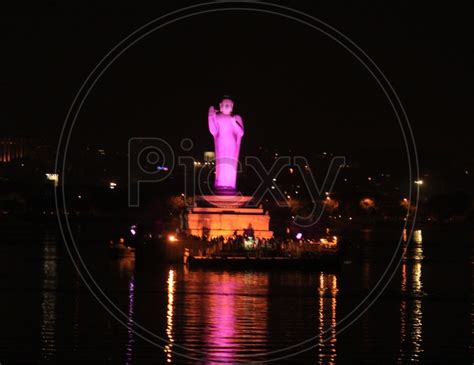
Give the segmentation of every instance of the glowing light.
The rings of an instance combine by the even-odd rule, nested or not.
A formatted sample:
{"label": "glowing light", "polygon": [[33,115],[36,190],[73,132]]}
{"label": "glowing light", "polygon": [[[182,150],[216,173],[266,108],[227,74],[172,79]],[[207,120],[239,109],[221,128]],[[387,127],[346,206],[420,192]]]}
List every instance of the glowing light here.
{"label": "glowing light", "polygon": [[134,336],[134,332],[132,328],[134,323],[133,320],[134,311],[135,291],[135,280],[132,275],[129,282],[129,289],[128,296],[129,300],[128,305],[128,309],[127,330],[128,338],[126,346],[126,357],[127,359],[126,364],[132,364],[133,347],[134,341],[135,343]]}
{"label": "glowing light", "polygon": [[117,183],[113,182],[110,182],[109,185],[109,189],[113,190],[117,187]]}
{"label": "glowing light", "polygon": [[375,203],[373,199],[369,198],[363,198],[360,202],[360,206],[365,209],[373,208],[375,207]]}
{"label": "glowing light", "polygon": [[415,230],[413,234],[414,242],[417,243],[422,243],[422,230]]}
{"label": "glowing light", "polygon": [[55,187],[58,186],[59,179],[59,175],[55,173],[46,173],[46,178],[51,181],[53,181]]}
{"label": "glowing light", "polygon": [[300,240],[303,236],[302,233],[297,233],[296,235],[296,239]]}
{"label": "glowing light", "polygon": [[173,235],[169,235],[168,238],[169,241],[172,242],[176,242],[177,240],[176,236]]}
{"label": "glowing light", "polygon": [[167,317],[167,323],[166,332],[168,339],[168,343],[163,349],[166,354],[167,360],[168,363],[172,362],[172,349],[174,342],[174,318],[173,320],[174,314],[174,296],[176,279],[175,278],[175,272],[172,270],[170,270],[168,276],[167,285],[168,283],[168,294]]}
{"label": "glowing light", "polygon": [[423,185],[424,184],[423,180],[417,180],[413,182],[418,185]]}

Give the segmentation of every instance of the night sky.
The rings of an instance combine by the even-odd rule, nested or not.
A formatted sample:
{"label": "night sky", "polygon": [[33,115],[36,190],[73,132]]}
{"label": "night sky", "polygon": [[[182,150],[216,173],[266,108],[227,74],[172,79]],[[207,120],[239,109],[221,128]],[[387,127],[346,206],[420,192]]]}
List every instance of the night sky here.
{"label": "night sky", "polygon": [[[229,94],[235,99],[235,112],[242,115],[246,129],[242,153],[250,153],[260,145],[308,153],[326,150],[347,154],[374,153],[374,161],[383,165],[383,155],[402,156],[404,149],[399,126],[391,109],[380,88],[358,61],[327,36],[293,21],[272,15],[242,11],[232,11],[196,16],[173,24],[150,35],[131,48],[115,62],[99,81],[87,100],[74,130],[71,149],[91,145],[125,152],[129,137],[161,137],[175,143],[184,137],[193,138],[197,151],[212,148],[212,139],[207,129],[207,108],[218,104],[220,95]],[[317,17],[347,35],[375,61],[391,82],[405,107],[412,124],[422,165],[436,167],[441,159],[472,158],[471,136],[466,130],[472,122],[472,41],[471,36],[472,6],[467,4],[447,7],[432,3],[415,9],[410,4],[341,7],[305,6],[299,2],[278,2]],[[74,95],[95,65],[117,42],[142,25],[165,13],[193,3],[187,2],[170,2],[160,8],[149,8],[111,3],[100,5],[77,2],[68,5],[54,2],[38,2],[35,6],[1,11],[2,45],[0,136],[31,137],[54,144]]]}

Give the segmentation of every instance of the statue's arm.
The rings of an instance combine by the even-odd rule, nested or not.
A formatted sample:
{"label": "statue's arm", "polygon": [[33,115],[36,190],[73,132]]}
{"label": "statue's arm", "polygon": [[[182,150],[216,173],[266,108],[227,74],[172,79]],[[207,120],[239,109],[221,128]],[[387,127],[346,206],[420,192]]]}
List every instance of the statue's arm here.
{"label": "statue's arm", "polygon": [[238,115],[235,115],[235,120],[237,127],[237,133],[240,137],[243,136],[244,132],[244,126],[242,118]]}
{"label": "statue's arm", "polygon": [[216,119],[216,112],[213,106],[209,107],[208,121],[210,133],[215,137],[217,135],[218,131],[218,125]]}

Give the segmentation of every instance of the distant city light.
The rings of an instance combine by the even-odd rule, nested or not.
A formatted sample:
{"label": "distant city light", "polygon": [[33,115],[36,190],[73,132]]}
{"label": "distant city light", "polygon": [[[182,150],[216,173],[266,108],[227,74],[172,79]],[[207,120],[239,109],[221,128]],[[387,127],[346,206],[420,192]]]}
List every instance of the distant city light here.
{"label": "distant city light", "polygon": [[59,179],[59,175],[54,173],[47,173],[45,174],[47,179],[54,182],[54,185],[55,187],[58,186]]}
{"label": "distant city light", "polygon": [[113,182],[110,182],[109,185],[109,189],[113,190],[117,187],[117,183]]}
{"label": "distant city light", "polygon": [[424,181],[423,183],[423,180],[417,180],[413,182],[418,185],[423,185]]}
{"label": "distant city light", "polygon": [[168,238],[169,241],[172,242],[176,242],[177,240],[176,236],[173,235],[169,235]]}
{"label": "distant city light", "polygon": [[368,198],[368,197],[360,200],[360,206],[365,209],[374,208],[375,208],[375,202],[372,198]]}

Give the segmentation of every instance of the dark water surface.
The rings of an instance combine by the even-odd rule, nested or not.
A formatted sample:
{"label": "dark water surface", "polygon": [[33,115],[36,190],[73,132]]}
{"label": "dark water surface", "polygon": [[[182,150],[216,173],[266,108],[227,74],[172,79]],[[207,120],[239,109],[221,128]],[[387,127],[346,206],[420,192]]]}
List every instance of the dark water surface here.
{"label": "dark water surface", "polygon": [[[0,334],[0,363],[19,362],[78,364],[82,363],[125,364],[198,363],[248,363],[282,357],[312,346],[308,351],[272,362],[277,364],[406,363],[412,362],[452,364],[472,362],[473,299],[472,294],[473,233],[465,228],[447,227],[427,228],[417,231],[408,253],[384,293],[365,314],[343,331],[336,334],[335,324],[349,313],[369,292],[385,269],[400,235],[400,231],[362,231],[355,234],[345,262],[340,272],[258,271],[200,271],[178,266],[158,266],[152,269],[136,269],[134,259],[110,259],[103,241],[80,241],[80,251],[91,273],[112,301],[125,313],[123,326],[102,307],[83,283],[74,269],[60,237],[54,228],[34,227],[34,235],[29,227],[4,225],[0,242],[0,283],[2,323]],[[159,347],[149,343],[134,333],[139,324],[162,339],[154,338]],[[323,337],[286,351],[279,351],[322,333]]]}

